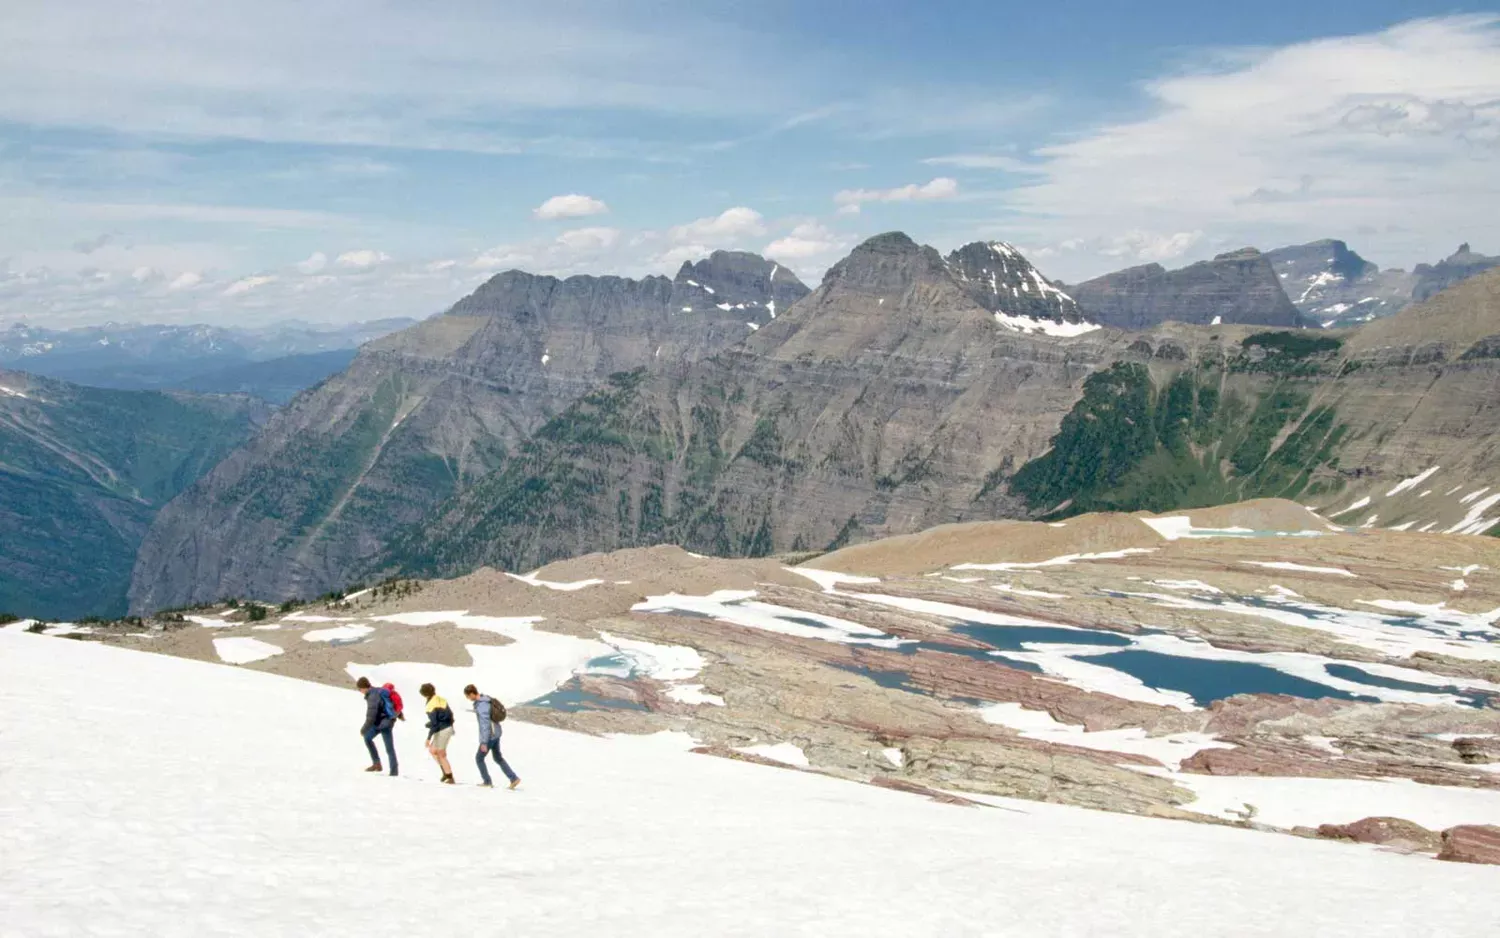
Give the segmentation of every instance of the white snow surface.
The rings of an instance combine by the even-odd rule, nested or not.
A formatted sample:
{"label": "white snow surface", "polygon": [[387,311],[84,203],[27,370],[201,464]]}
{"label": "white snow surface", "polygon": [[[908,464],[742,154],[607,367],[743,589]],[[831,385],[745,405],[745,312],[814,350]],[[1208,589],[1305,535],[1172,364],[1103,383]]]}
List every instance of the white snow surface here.
{"label": "white snow surface", "polygon": [[[989,798],[1007,810],[962,808],[821,776],[689,754],[682,734],[601,738],[517,722],[506,723],[505,750],[526,781],[516,793],[439,786],[418,726],[397,727],[403,780],[362,773],[365,752],[355,733],[362,704],[353,692],[261,673],[110,647],[0,632],[0,719],[5,741],[0,933],[17,936],[76,935],[473,934],[479,921],[484,933],[591,938],[610,936],[914,935],[1169,936],[1200,934],[1205,921],[1220,935],[1360,935],[1364,938],[1483,934],[1500,915],[1496,870],[1231,828],[1165,821],[1042,803]],[[472,720],[459,720],[453,753],[475,745]],[[1348,799],[1326,797],[1330,821],[1354,809]],[[101,737],[113,741],[107,766],[90,757]],[[453,758],[461,783],[475,780],[469,760]],[[1235,779],[1242,784],[1328,781]]]}
{"label": "white snow surface", "polygon": [[1184,515],[1158,518],[1140,518],[1141,521],[1165,539],[1171,541],[1183,538],[1200,538],[1250,536],[1255,533],[1252,529],[1240,527],[1221,529],[1200,529],[1193,526],[1189,517]]}
{"label": "white snow surface", "polygon": [[1414,488],[1427,480],[1442,467],[1434,465],[1415,476],[1405,479],[1386,492],[1386,497],[1392,497]]}
{"label": "white snow surface", "polygon": [[1231,817],[1248,803],[1256,807],[1255,821],[1284,829],[1328,823],[1343,824],[1374,816],[1400,817],[1437,831],[1460,824],[1500,824],[1500,791],[1427,785],[1403,779],[1322,779],[1286,777],[1216,776],[1171,772],[1171,779],[1196,793],[1198,800],[1181,806],[1186,810],[1222,817]]}
{"label": "white snow surface", "polygon": [[775,744],[762,744],[736,748],[736,751],[748,754],[755,755],[800,768],[808,768],[811,764],[801,748],[791,743],[777,743]]}
{"label": "white snow surface", "polygon": [[357,624],[350,624],[330,628],[306,631],[302,636],[304,640],[314,642],[352,642],[357,641],[375,632],[374,628],[370,626]]}
{"label": "white snow surface", "polygon": [[1086,322],[1062,322],[1049,319],[1036,319],[1024,316],[1014,316],[999,311],[993,315],[997,323],[1008,329],[1025,333],[1037,332],[1056,337],[1074,337],[1103,328],[1099,324]]}
{"label": "white snow surface", "polygon": [[505,575],[533,586],[543,587],[557,591],[575,591],[604,583],[603,579],[587,579],[579,581],[563,582],[541,580],[537,576],[538,570],[524,575],[509,573]]}
{"label": "white snow surface", "polygon": [[1371,498],[1367,496],[1361,498],[1343,509],[1328,515],[1331,518],[1346,514],[1368,506],[1371,502]]}
{"label": "white snow surface", "polygon": [[912,642],[889,636],[877,629],[843,619],[752,600],[755,595],[754,591],[720,590],[706,596],[689,596],[677,594],[650,597],[632,607],[632,611],[663,613],[681,612],[710,616],[722,622],[804,638],[810,638],[844,644],[852,644],[894,649]]}
{"label": "white snow surface", "polygon": [[878,577],[862,576],[805,567],[789,567],[784,569],[809,579],[818,584],[824,592],[835,592],[841,583],[860,584],[870,584],[880,582]]}
{"label": "white snow surface", "polygon": [[1253,565],[1269,569],[1326,574],[1357,578],[1357,575],[1345,569],[1334,567],[1312,566],[1286,561],[1240,561],[1245,564]]}
{"label": "white snow surface", "polygon": [[283,654],[281,647],[250,637],[228,637],[214,639],[213,644],[216,653],[221,660],[230,664],[244,664],[262,660]]}
{"label": "white snow surface", "polygon": [[1156,548],[1126,548],[1120,550],[1064,555],[1037,562],[962,563],[951,568],[955,570],[1001,571],[1005,570],[1028,569],[1068,565],[1078,561],[1087,561],[1109,559],[1121,559],[1130,555],[1153,552]]}
{"label": "white snow surface", "polygon": [[1180,766],[1181,761],[1205,749],[1234,748],[1234,745],[1207,734],[1188,732],[1152,737],[1139,727],[1087,733],[1082,726],[1058,722],[1046,711],[1026,709],[1019,703],[996,703],[980,707],[980,715],[986,722],[1016,729],[1025,738],[1096,750],[1143,755],[1155,759],[1174,769]]}

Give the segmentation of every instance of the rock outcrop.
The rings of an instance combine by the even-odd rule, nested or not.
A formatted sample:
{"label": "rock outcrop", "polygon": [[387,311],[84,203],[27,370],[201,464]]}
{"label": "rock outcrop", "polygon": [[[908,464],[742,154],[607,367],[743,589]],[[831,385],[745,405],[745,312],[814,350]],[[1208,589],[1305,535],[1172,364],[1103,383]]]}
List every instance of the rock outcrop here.
{"label": "rock outcrop", "polygon": [[1341,825],[1322,825],[1317,828],[1317,835],[1322,838],[1385,846],[1413,852],[1433,853],[1439,850],[1443,843],[1443,835],[1402,818],[1372,817]]}
{"label": "rock outcrop", "polygon": [[1154,263],[1113,273],[1067,288],[1076,300],[1086,319],[1122,329],[1146,329],[1168,321],[1205,325],[1219,323],[1294,328],[1304,323],[1303,317],[1289,300],[1267,256],[1248,247],[1170,272]]}
{"label": "rock outcrop", "polygon": [[1442,846],[1437,858],[1448,861],[1500,865],[1500,827],[1485,825],[1460,825],[1442,832]]}

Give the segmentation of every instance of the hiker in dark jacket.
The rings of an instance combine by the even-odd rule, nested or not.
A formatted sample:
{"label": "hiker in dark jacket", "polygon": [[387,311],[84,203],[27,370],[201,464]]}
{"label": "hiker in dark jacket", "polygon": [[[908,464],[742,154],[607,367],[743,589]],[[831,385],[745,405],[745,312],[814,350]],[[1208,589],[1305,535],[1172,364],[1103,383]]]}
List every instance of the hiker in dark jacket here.
{"label": "hiker in dark jacket", "polygon": [[393,743],[393,727],[395,723],[394,704],[389,702],[389,694],[381,688],[373,688],[368,678],[360,677],[354,686],[365,696],[366,708],[365,719],[361,729],[361,733],[372,761],[366,772],[381,772],[382,767],[379,755],[374,744],[374,738],[378,735],[382,737],[390,765],[390,776],[398,776],[398,765]]}
{"label": "hiker in dark jacket", "polygon": [[475,686],[471,684],[464,689],[465,697],[471,702],[478,721],[479,740],[480,744],[476,756],[476,762],[483,780],[482,787],[493,787],[486,763],[486,755],[492,753],[494,759],[510,782],[509,788],[513,790],[519,785],[521,780],[513,771],[501,753],[500,745],[501,729],[500,723],[492,718],[491,698],[478,692]]}
{"label": "hiker in dark jacket", "polygon": [[455,732],[453,712],[444,698],[437,695],[432,684],[424,683],[418,691],[426,701],[427,726],[428,730],[427,748],[442,770],[441,783],[451,784],[455,782],[451,766],[446,758],[446,750]]}

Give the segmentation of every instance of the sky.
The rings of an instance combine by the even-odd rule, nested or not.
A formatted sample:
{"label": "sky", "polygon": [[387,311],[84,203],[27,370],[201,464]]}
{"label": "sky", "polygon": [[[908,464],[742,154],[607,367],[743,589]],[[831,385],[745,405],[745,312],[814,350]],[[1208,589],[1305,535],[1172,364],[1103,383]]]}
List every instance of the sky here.
{"label": "sky", "polygon": [[812,283],[865,236],[898,229],[946,251],[973,240],[1010,240],[1051,278],[1072,282],[1143,262],[1177,267],[1250,244],[1265,249],[1335,236],[1384,268],[1438,261],[1462,242],[1500,254],[1500,12],[1470,5],[1411,2],[1209,4],[1163,0],[1151,4],[874,0],[553,0],[546,4],[449,0],[439,5],[371,0],[69,0],[0,0],[0,328],[19,321],[56,328],[108,321],[258,323],[282,320],[347,321],[438,313],[495,272],[666,274],[716,248],[763,252]]}

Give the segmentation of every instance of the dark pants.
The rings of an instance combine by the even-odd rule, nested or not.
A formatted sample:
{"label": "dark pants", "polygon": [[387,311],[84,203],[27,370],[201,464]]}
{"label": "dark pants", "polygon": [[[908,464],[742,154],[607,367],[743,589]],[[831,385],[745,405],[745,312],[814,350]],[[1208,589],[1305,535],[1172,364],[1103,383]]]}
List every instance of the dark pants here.
{"label": "dark pants", "polygon": [[380,766],[381,761],[373,741],[377,735],[383,738],[385,750],[388,756],[391,776],[396,776],[398,772],[398,765],[393,743],[393,720],[387,719],[362,733],[373,765]]}
{"label": "dark pants", "polygon": [[[499,737],[487,741],[484,745],[488,745],[488,754],[492,756],[505,775],[512,783],[519,779],[501,753]],[[476,762],[484,784],[491,784],[491,777],[486,766],[486,751],[482,748],[476,752]]]}

